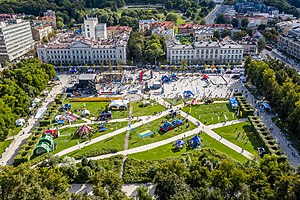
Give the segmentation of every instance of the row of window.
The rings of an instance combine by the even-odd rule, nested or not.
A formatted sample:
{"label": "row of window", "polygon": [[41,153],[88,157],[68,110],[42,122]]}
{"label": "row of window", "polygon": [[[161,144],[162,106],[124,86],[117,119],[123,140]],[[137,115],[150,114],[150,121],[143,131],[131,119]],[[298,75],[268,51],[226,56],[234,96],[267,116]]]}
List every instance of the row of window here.
{"label": "row of window", "polygon": [[[174,54],[193,54],[194,52],[194,50],[172,50],[171,53]],[[241,54],[242,52],[241,48],[240,50],[236,49],[237,50],[231,49],[233,50],[227,49],[229,50],[220,50],[220,54],[222,54],[239,53]],[[210,49],[212,50],[206,49],[207,50],[202,49],[201,52],[201,54],[205,54],[203,53],[210,54],[208,53],[214,54],[212,53],[218,54],[219,50],[217,49]],[[199,49],[195,52],[198,54],[200,54],[200,50]]]}
{"label": "row of window", "polygon": [[[50,54],[49,59],[69,59],[72,57],[69,55],[51,55]],[[114,58],[117,56],[113,55],[94,55],[93,57],[94,59],[99,58]],[[73,55],[73,59],[83,59],[88,60],[86,59],[91,59],[91,56],[88,56],[84,55],[86,56],[80,55],[82,56],[76,55],[78,56]],[[43,61],[44,57],[44,56],[42,55],[41,57]],[[123,57],[121,56],[120,56],[121,58]]]}
{"label": "row of window", "polygon": [[[48,50],[47,53],[54,54],[69,54],[70,52],[70,50]],[[97,54],[95,53],[100,54],[98,53],[102,54],[100,53],[106,54],[111,53],[115,53],[115,50],[95,50],[91,53]],[[82,51],[76,50],[78,51],[74,50],[71,52],[74,54],[89,54],[92,52],[90,51],[86,51],[80,50]],[[43,53],[43,51],[40,52]],[[121,54],[121,51],[120,52]]]}
{"label": "row of window", "polygon": [[[233,58],[231,59],[236,58],[236,59],[239,58],[241,59],[242,57],[242,55],[220,55],[220,59],[224,59],[229,58],[227,59]],[[184,56],[179,56],[175,55],[177,56],[172,56],[173,61],[174,59],[179,60],[177,59],[181,60],[184,59],[182,60],[189,59],[187,60],[191,59],[195,58],[192,56],[186,55],[188,56],[182,55]],[[209,55],[204,56],[202,55],[197,58],[195,59],[206,59],[210,58],[211,60],[213,57],[213,55],[207,56]],[[218,57],[216,54],[214,58],[217,59]]]}

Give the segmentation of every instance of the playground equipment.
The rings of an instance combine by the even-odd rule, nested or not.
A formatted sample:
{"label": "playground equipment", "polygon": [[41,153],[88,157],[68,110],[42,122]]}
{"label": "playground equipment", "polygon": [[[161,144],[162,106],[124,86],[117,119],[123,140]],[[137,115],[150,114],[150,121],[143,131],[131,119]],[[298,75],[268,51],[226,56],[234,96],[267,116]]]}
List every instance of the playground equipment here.
{"label": "playground equipment", "polygon": [[173,122],[165,122],[163,126],[160,126],[160,130],[164,132],[170,131],[171,130],[179,126],[183,125],[183,121],[179,119],[175,120],[171,121]]}
{"label": "playground equipment", "polygon": [[110,104],[109,105],[109,109],[114,110],[123,110],[128,109],[128,102],[129,104],[128,100],[112,100]]}
{"label": "playground equipment", "polygon": [[189,147],[194,148],[195,148],[199,147],[202,143],[200,137],[197,135],[195,136],[189,140],[187,142]]}
{"label": "playground equipment", "polygon": [[97,121],[105,121],[112,118],[112,114],[111,111],[103,111],[99,114],[101,115],[97,118]]}
{"label": "playground equipment", "polygon": [[153,134],[154,133],[149,130],[147,130],[138,134],[138,137],[143,138],[149,136]]}
{"label": "playground equipment", "polygon": [[238,102],[236,98],[234,97],[233,97],[229,99],[229,104],[231,108],[237,110],[238,108]]}
{"label": "playground equipment", "polygon": [[184,98],[191,98],[193,96],[194,98],[194,94],[189,90],[185,91],[183,93]]}
{"label": "playground equipment", "polygon": [[77,136],[78,134],[80,138],[84,136],[86,136],[90,137],[92,135],[92,131],[91,127],[88,126],[84,124],[84,125],[81,126],[76,132]]}
{"label": "playground equipment", "polygon": [[75,121],[77,118],[76,116],[70,113],[66,113],[62,115],[58,115],[55,117],[55,121],[59,124],[62,124],[66,121],[68,123]]}
{"label": "playground equipment", "polygon": [[34,152],[35,155],[41,155],[45,153],[48,153],[54,150],[55,148],[55,143],[52,135],[50,134],[44,134],[39,140],[38,145],[35,147]]}
{"label": "playground equipment", "polygon": [[182,149],[184,146],[185,142],[182,140],[177,140],[175,143],[175,147],[179,149]]}

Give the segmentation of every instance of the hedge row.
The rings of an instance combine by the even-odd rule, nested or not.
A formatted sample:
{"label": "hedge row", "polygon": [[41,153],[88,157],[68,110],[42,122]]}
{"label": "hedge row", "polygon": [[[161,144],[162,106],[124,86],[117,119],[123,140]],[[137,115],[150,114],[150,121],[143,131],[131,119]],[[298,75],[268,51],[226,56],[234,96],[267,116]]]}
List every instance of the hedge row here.
{"label": "hedge row", "polygon": [[93,150],[89,152],[83,153],[85,154],[75,155],[73,156],[72,154],[72,158],[73,157],[77,160],[88,157],[92,157],[102,155],[111,153],[115,153],[118,152],[118,149],[114,148],[100,148],[102,149]]}
{"label": "hedge row", "polygon": [[242,110],[242,115],[243,117],[252,116],[254,115],[254,111],[252,107],[246,99],[245,97],[240,96],[236,96],[236,98],[239,104],[240,110],[241,112]]}
{"label": "hedge row", "polygon": [[279,145],[277,144],[276,143],[272,136],[261,120],[258,116],[248,116],[248,118],[254,130],[255,135],[256,133],[264,144],[266,149],[270,154],[274,154],[281,158],[285,160],[286,158],[286,157],[280,149]]}
{"label": "hedge row", "polygon": [[124,98],[122,97],[84,97],[82,98],[71,98],[70,101],[73,102],[110,102],[112,100],[119,100]]}
{"label": "hedge row", "polygon": [[14,160],[14,165],[16,166],[22,163],[27,162],[31,159],[34,153],[34,150],[39,140],[47,126],[51,125],[51,123],[54,119],[59,110],[62,105],[63,102],[66,97],[65,95],[57,95],[54,102],[51,103],[42,119],[39,122],[40,126],[35,128],[28,139],[26,140],[25,144],[23,144],[20,150]]}

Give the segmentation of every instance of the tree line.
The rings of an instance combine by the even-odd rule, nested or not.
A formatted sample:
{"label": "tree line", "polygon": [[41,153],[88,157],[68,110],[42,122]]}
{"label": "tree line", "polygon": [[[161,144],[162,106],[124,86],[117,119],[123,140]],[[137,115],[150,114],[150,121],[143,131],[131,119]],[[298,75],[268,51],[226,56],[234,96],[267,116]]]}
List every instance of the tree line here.
{"label": "tree line", "polygon": [[13,65],[8,65],[8,68],[3,70],[0,76],[0,140],[5,139],[9,132],[9,130],[15,128],[15,120],[19,117],[25,117],[29,114],[30,101],[35,97],[39,95],[45,88],[49,80],[55,77],[55,71],[53,65],[47,64],[43,64],[40,60],[36,59],[25,59],[17,64]]}
{"label": "tree line", "polygon": [[[256,200],[260,199],[269,200],[280,199],[295,200],[300,198],[300,176],[299,171],[293,171],[287,162],[280,162],[277,157],[268,155],[256,162],[249,161],[245,163],[241,164],[227,158],[213,150],[209,149],[205,149],[180,157],[162,160],[155,160],[147,161],[148,165],[143,165],[144,161],[135,160],[135,166],[125,166],[124,176],[131,176],[131,180],[148,176],[144,181],[149,181],[156,185],[155,192],[157,200],[175,200],[188,199],[216,200],[231,199]],[[0,183],[0,196],[4,199],[66,199],[71,199],[75,200],[80,199],[91,200],[96,199],[111,200],[113,199],[124,200],[130,199],[121,191],[123,180],[120,176],[122,161],[122,156],[116,156],[114,157],[96,161],[84,159],[80,163],[76,164],[74,159],[68,157],[62,158],[54,157],[50,157],[34,168],[31,168],[27,165],[22,164],[17,167],[7,166],[1,166]],[[89,196],[84,194],[79,195],[71,194],[66,191],[72,183],[89,183],[93,185],[93,196]],[[142,187],[138,189],[138,199],[143,200],[151,200],[146,187]]]}
{"label": "tree line", "polygon": [[300,76],[295,69],[287,66],[283,63],[277,60],[271,59],[268,61],[257,61],[251,60],[251,57],[247,57],[245,64],[245,68],[246,74],[249,80],[256,86],[258,90],[270,103],[273,109],[277,113],[280,118],[282,122],[286,123],[288,128],[292,133],[295,137],[299,138],[300,128]]}

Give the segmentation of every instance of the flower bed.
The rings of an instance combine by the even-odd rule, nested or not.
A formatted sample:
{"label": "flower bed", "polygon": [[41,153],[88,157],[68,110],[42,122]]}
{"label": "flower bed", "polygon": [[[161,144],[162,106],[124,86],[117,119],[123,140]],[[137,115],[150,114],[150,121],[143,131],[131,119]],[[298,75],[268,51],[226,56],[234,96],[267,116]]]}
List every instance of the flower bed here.
{"label": "flower bed", "polygon": [[122,97],[84,97],[82,98],[71,98],[70,101],[73,102],[110,102],[112,100],[116,100],[125,99]]}

